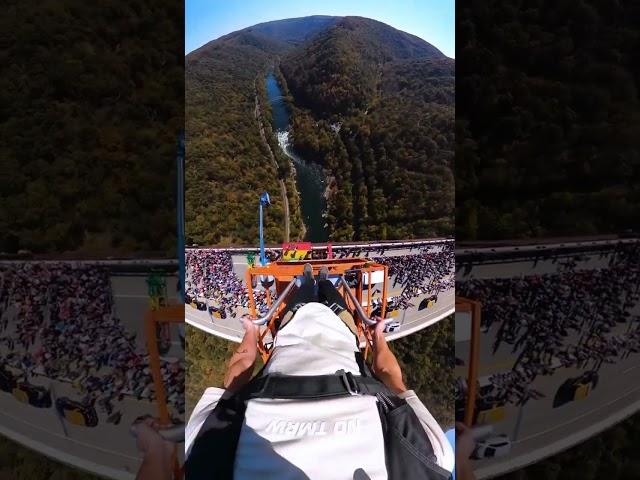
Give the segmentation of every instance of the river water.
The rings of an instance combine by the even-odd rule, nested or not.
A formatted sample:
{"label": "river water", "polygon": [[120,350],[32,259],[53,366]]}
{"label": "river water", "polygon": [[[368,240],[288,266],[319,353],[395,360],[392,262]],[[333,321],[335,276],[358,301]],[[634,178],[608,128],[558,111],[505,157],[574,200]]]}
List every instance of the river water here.
{"label": "river water", "polygon": [[324,197],[325,183],[323,171],[320,166],[304,160],[292,151],[289,141],[290,115],[277,80],[271,72],[266,78],[267,95],[272,108],[273,124],[280,147],[288,157],[292,159],[296,172],[296,180],[301,199],[301,206],[303,218],[306,228],[305,240],[313,242],[326,242],[329,238],[323,214],[326,208],[326,201]]}

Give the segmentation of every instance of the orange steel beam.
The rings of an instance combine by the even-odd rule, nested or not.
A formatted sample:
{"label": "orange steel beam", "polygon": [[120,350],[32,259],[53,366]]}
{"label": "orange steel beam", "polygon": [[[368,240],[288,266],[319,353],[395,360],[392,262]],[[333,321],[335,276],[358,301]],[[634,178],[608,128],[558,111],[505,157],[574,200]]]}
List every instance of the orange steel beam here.
{"label": "orange steel beam", "polygon": [[[387,279],[388,267],[378,264],[366,259],[358,258],[335,259],[327,259],[296,261],[276,261],[264,266],[259,265],[247,269],[245,276],[249,297],[249,304],[251,315],[257,317],[257,312],[253,292],[252,281],[253,277],[263,275],[275,277],[276,295],[279,296],[281,292],[294,278],[303,274],[304,265],[308,263],[312,265],[313,275],[317,275],[323,266],[327,266],[329,275],[342,275],[351,270],[358,270],[359,278],[358,286],[355,291],[356,300],[362,305],[363,272],[367,271],[370,282],[373,271],[384,271],[385,275],[383,287],[383,315],[386,309]],[[286,299],[273,316],[265,328],[258,337],[258,348],[264,361],[268,361],[271,353],[264,345],[264,339],[269,331],[275,336],[275,324],[285,307]],[[361,321],[356,323],[358,329],[359,337],[364,337],[365,341],[364,355],[366,359],[371,347],[372,337]],[[367,314],[370,315],[371,309],[371,288],[368,288],[368,299]],[[338,287],[349,306],[351,302],[346,294],[345,287]],[[355,305],[352,305],[352,310],[355,310]]]}
{"label": "orange steel beam", "polygon": [[382,292],[383,294],[382,307],[381,312],[381,316],[383,319],[386,318],[387,300],[387,282],[388,270],[388,266],[385,265],[384,268],[383,290]]}
{"label": "orange steel beam", "polygon": [[245,275],[245,282],[248,290],[249,302],[250,312],[253,317],[256,317],[256,309],[255,300],[253,295],[252,280],[252,273],[253,268],[247,268]]}
{"label": "orange steel beam", "polygon": [[[365,341],[365,346],[363,352],[362,350],[364,360],[366,361],[372,345],[372,339],[370,333],[361,318],[360,321],[355,321],[357,332],[358,341],[362,336]],[[363,278],[362,271],[359,272],[360,278],[355,293],[356,300],[362,304],[362,290]],[[347,306],[351,311],[355,311],[355,306],[350,297],[345,292],[346,287],[342,286],[341,289],[341,294],[344,299]],[[358,316],[354,316],[354,320],[356,320]]]}
{"label": "orange steel beam", "polygon": [[278,280],[287,283],[295,277],[303,273],[303,268],[305,263],[311,264],[314,275],[318,274],[322,266],[327,266],[329,271],[329,275],[343,275],[346,271],[350,270],[366,268],[369,264],[377,270],[381,270],[385,267],[380,264],[374,264],[364,259],[320,259],[322,260],[298,261],[287,262],[281,261],[274,262],[265,266],[258,266],[247,270],[252,275],[268,275],[277,276]]}
{"label": "orange steel beam", "polygon": [[[174,305],[160,308],[156,310],[148,310],[145,315],[144,322],[146,340],[149,356],[150,368],[154,385],[158,409],[160,425],[169,425],[171,422],[166,401],[166,393],[162,379],[160,363],[160,357],[157,343],[156,330],[156,325],[160,323],[184,323],[184,305]],[[176,447],[174,447],[172,459],[174,474],[174,479],[180,479],[184,476],[176,454]]]}
{"label": "orange steel beam", "polygon": [[371,268],[370,266],[367,270],[368,283],[367,288],[368,293],[367,310],[367,315],[370,319],[371,315],[372,293],[371,287],[372,273],[372,272]]}
{"label": "orange steel beam", "polygon": [[267,289],[266,292],[267,305],[270,307],[272,305],[272,301],[270,291],[270,289]]}
{"label": "orange steel beam", "polygon": [[184,306],[182,305],[169,305],[155,310],[156,313],[155,318],[156,323],[183,323],[185,315]]}
{"label": "orange steel beam", "polygon": [[[357,286],[355,294],[358,300],[362,305],[363,282],[364,284],[364,274],[362,270],[361,270],[359,271],[358,272],[358,279]],[[344,299],[345,295],[343,295]],[[353,307],[355,308],[355,304]]]}
{"label": "orange steel beam", "polygon": [[455,308],[457,312],[471,313],[473,309],[474,304],[479,302],[460,296],[455,296]]}
{"label": "orange steel beam", "polygon": [[161,424],[168,425],[170,422],[169,415],[166,403],[166,394],[162,380],[160,362],[156,334],[156,316],[157,310],[149,310],[145,315],[145,331],[147,347],[150,359],[150,368],[154,385],[158,407],[158,411]]}
{"label": "orange steel beam", "polygon": [[475,409],[476,387],[478,376],[480,345],[480,332],[481,310],[480,302],[475,302],[473,307],[472,318],[472,330],[470,356],[473,360],[470,366],[469,379],[473,382],[472,384],[473,394],[470,388],[469,397],[473,399],[473,409],[465,419],[470,427],[473,420],[473,414]]}
{"label": "orange steel beam", "polygon": [[477,391],[478,368],[480,347],[481,302],[476,301],[461,297],[456,297],[455,302],[455,307],[457,312],[471,313],[471,337],[469,357],[469,365],[467,381],[467,399],[465,411],[464,423],[468,426],[472,426],[475,410]]}

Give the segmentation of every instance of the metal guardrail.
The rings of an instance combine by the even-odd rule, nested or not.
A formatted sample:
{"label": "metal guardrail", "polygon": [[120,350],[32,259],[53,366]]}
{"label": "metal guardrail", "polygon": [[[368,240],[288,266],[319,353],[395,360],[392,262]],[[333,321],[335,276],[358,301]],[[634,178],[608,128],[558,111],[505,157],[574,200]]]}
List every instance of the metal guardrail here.
{"label": "metal guardrail", "polygon": [[271,306],[267,313],[263,316],[257,319],[252,321],[255,325],[261,326],[267,324],[272,317],[275,313],[280,304],[282,304],[284,300],[296,284],[296,279],[294,278],[287,286],[282,293],[277,299]]}
{"label": "metal guardrail", "polygon": [[[351,249],[356,249],[360,248],[373,250],[383,248],[389,249],[400,248],[407,248],[448,243],[453,243],[455,239],[449,238],[438,238],[434,239],[430,239],[406,241],[386,241],[370,243],[362,243],[356,242],[352,243],[332,244],[332,250]],[[242,247],[189,246],[185,249],[196,251],[202,250],[223,251],[243,253],[246,252],[256,252],[260,249],[252,246]],[[265,245],[265,249],[278,251],[282,250],[282,245]],[[316,244],[311,247],[312,250],[326,250],[327,244]]]}
{"label": "metal guardrail", "polygon": [[[351,289],[346,281],[342,275],[339,280],[342,285],[347,293],[350,299],[355,306],[357,312],[361,319],[369,326],[373,326],[377,324],[377,322],[369,318],[366,314],[362,308],[362,306],[353,293]],[[392,319],[387,319],[384,321],[385,325],[389,325],[395,321]]]}
{"label": "metal guardrail", "polygon": [[[261,326],[267,324],[271,319],[279,306],[280,306],[291,291],[296,285],[296,279],[294,278],[271,306],[267,313],[258,319],[251,321],[256,325]],[[350,299],[355,306],[357,313],[364,322],[369,326],[374,326],[377,322],[369,318],[364,311],[351,290],[343,276],[339,276],[339,280],[344,287]],[[385,325],[389,325],[395,321],[392,319],[385,319]]]}
{"label": "metal guardrail", "polygon": [[602,252],[610,252],[622,244],[632,244],[640,241],[635,239],[624,239],[613,241],[605,241],[589,243],[572,243],[553,245],[540,245],[505,247],[476,249],[460,249],[455,251],[456,265],[458,269],[466,264],[478,265],[484,263],[508,263],[516,261],[522,261],[543,260],[553,258],[567,258],[582,254],[589,255]]}
{"label": "metal guardrail", "polygon": [[613,239],[583,240],[579,240],[559,242],[541,243],[542,242],[528,244],[516,243],[512,245],[507,245],[499,243],[495,244],[470,244],[458,243],[455,251],[456,257],[467,255],[471,255],[504,254],[517,252],[521,253],[528,252],[537,254],[562,250],[583,250],[594,249],[599,247],[606,248],[611,248],[623,244],[636,243],[640,241],[640,238],[615,238]]}

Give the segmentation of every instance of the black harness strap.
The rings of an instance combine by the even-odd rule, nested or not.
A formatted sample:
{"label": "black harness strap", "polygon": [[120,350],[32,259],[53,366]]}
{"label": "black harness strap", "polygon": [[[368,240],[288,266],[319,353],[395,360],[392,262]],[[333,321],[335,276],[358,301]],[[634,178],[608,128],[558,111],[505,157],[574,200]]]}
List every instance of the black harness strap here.
{"label": "black harness strap", "polygon": [[302,376],[292,376],[273,374],[255,378],[248,387],[247,394],[249,398],[308,399],[315,399],[356,395],[375,395],[379,393],[390,393],[387,387],[374,378],[357,376],[341,370],[332,375]]}
{"label": "black harness strap", "polygon": [[366,362],[362,353],[359,349],[358,351],[354,352],[355,360],[358,365],[360,372],[363,377],[374,377],[374,376],[369,366]]}
{"label": "black harness strap", "polygon": [[209,480],[214,479],[233,480],[234,461],[246,409],[246,403],[241,396],[236,395],[226,399],[221,399],[215,408],[209,415],[199,431],[191,449],[190,455],[184,465],[186,478],[190,480]]}

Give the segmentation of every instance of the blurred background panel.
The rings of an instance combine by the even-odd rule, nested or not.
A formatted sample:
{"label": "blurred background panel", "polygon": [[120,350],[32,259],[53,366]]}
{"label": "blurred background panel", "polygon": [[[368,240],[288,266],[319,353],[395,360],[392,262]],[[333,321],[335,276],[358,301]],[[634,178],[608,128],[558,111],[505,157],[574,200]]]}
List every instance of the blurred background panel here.
{"label": "blurred background panel", "polygon": [[478,478],[528,479],[572,476],[584,478],[637,478],[638,462],[629,455],[638,436],[640,311],[639,278],[640,158],[638,154],[638,49],[640,38],[633,19],[640,13],[636,2],[458,2],[456,8],[457,58],[459,65],[456,88],[456,294],[460,312],[456,313],[457,415],[481,431],[473,463]]}
{"label": "blurred background panel", "polygon": [[[161,326],[147,335],[144,316],[178,302],[178,260],[179,138],[184,126],[184,7],[182,3],[141,1],[131,2],[6,2],[1,20],[0,131],[0,330],[0,434],[5,438],[0,469],[15,478],[134,478],[141,459],[129,427],[140,414],[160,415],[163,403],[170,422],[180,422],[184,411],[182,351],[180,326]],[[154,338],[160,350],[153,361],[148,355],[147,338]],[[155,362],[167,399],[162,399],[152,375]]]}
{"label": "blurred background panel", "polygon": [[7,253],[26,250],[36,253],[70,253],[100,255],[153,253],[175,259],[176,181],[176,148],[178,136],[184,125],[183,6],[174,2],[64,2],[46,1],[42,2],[10,2],[2,19],[2,121],[0,125],[0,144],[3,154],[0,176],[2,199],[0,213],[1,251]]}

